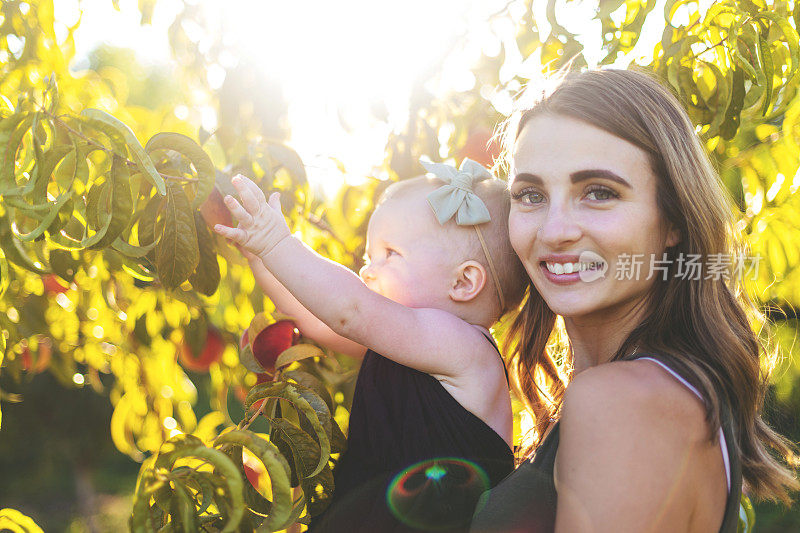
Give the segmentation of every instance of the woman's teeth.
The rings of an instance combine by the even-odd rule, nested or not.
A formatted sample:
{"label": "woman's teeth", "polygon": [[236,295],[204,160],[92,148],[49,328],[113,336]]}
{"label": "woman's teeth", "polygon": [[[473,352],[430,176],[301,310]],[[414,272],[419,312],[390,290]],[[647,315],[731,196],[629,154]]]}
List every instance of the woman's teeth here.
{"label": "woman's teeth", "polygon": [[569,274],[577,272],[600,269],[602,267],[602,263],[590,262],[560,263],[553,263],[545,262],[546,266],[549,272],[559,275],[564,274]]}

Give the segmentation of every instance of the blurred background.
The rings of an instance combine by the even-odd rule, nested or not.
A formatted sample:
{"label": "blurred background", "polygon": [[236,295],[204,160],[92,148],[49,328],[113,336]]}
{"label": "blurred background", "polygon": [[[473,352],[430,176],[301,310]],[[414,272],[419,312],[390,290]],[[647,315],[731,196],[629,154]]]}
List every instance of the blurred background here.
{"label": "blurred background", "polygon": [[[388,181],[420,174],[419,157],[457,162],[467,156],[488,166],[501,154],[494,128],[511,114],[520,90],[570,61],[577,67],[639,66],[653,71],[672,87],[686,105],[739,208],[740,229],[763,263],[746,288],[766,310],[783,355],[772,375],[765,416],[773,427],[796,443],[800,440],[800,365],[795,346],[800,285],[800,219],[797,190],[800,185],[800,99],[797,95],[800,6],[790,1],[559,0],[309,1],[201,0],[4,0],[0,13],[0,94],[11,107],[24,92],[45,96],[46,77],[56,75],[63,114],[99,107],[124,121],[141,140],[161,131],[179,132],[198,140],[222,175],[242,172],[294,194],[288,201],[295,231],[322,253],[357,270],[362,260],[365,223],[376,196]],[[201,296],[185,286],[176,296],[107,250],[65,255],[69,276],[10,267],[3,276],[8,287],[0,300],[0,326],[8,342],[0,371],[0,508],[17,508],[47,531],[115,531],[127,528],[139,464],[169,436],[182,432],[214,437],[219,429],[242,418],[243,393],[257,378],[238,364],[238,337],[258,311],[272,311],[271,303],[256,292],[250,271],[219,243],[220,286]],[[337,356],[313,369],[325,380],[336,403],[336,417],[345,428],[356,365]],[[756,506],[756,532],[800,531],[800,511],[762,502]],[[200,322],[203,341],[214,332],[222,342],[198,364],[189,364],[181,354]],[[517,436],[531,425],[517,402]],[[36,242],[28,252],[33,261],[41,253]]]}

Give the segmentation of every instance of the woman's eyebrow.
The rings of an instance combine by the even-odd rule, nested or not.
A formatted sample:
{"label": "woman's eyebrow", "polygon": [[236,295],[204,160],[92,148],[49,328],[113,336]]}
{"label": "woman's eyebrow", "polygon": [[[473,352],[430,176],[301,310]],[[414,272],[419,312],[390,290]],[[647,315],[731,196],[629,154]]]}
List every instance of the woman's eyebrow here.
{"label": "woman's eyebrow", "polygon": [[574,172],[570,175],[570,179],[573,184],[582,181],[593,178],[603,178],[615,182],[628,188],[632,188],[631,184],[623,178],[610,170],[600,169],[590,169],[586,170],[582,170]]}
{"label": "woman's eyebrow", "polygon": [[[628,188],[632,188],[629,182],[612,171],[603,169],[588,169],[574,172],[570,174],[570,180],[573,184],[593,178],[603,178],[620,184]],[[540,176],[529,173],[519,173],[514,176],[514,183],[520,181],[542,186],[544,182]]]}
{"label": "woman's eyebrow", "polygon": [[541,186],[543,182],[542,178],[534,174],[526,173],[519,173],[514,176],[513,183],[515,183],[519,181],[526,182]]}

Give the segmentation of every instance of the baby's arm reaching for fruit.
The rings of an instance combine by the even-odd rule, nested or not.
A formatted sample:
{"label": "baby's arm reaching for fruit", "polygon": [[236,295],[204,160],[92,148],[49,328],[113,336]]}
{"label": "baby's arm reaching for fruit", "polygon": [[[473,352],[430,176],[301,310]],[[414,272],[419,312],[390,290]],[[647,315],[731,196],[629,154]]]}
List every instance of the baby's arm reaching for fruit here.
{"label": "baby's arm reaching for fruit", "polygon": [[225,197],[226,204],[238,222],[237,228],[216,225],[215,231],[232,240],[259,258],[276,279],[297,302],[325,324],[336,334],[371,349],[398,363],[442,378],[474,375],[486,359],[495,357],[494,350],[477,328],[451,313],[441,309],[407,307],[369,289],[356,274],[344,267],[319,255],[292,236],[281,212],[278,193],[273,193],[267,202],[263,192],[255,183],[242,176],[237,176],[231,181],[241,196],[241,203],[229,195]]}
{"label": "baby's arm reaching for fruit", "polygon": [[279,311],[293,318],[297,327],[303,335],[334,351],[356,358],[362,358],[366,351],[365,347],[359,344],[339,335],[305,308],[267,269],[260,258],[243,248],[239,248],[247,259],[256,281],[263,291],[270,299]]}

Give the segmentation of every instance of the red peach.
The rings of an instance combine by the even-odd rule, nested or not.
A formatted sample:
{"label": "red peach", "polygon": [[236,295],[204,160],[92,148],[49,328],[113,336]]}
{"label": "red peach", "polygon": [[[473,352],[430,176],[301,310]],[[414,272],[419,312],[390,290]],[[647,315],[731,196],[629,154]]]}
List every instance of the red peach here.
{"label": "red peach", "polygon": [[216,328],[210,327],[208,329],[206,341],[200,354],[195,355],[188,343],[184,341],[181,345],[179,353],[179,358],[182,366],[186,369],[198,372],[207,372],[210,366],[221,359],[225,346],[225,342],[220,333]]}
{"label": "red peach", "polygon": [[501,147],[498,141],[494,139],[491,130],[485,127],[478,127],[471,130],[463,147],[459,150],[458,155],[462,158],[469,158],[487,167],[491,167],[495,159],[499,157],[501,151]]}
{"label": "red peach", "polygon": [[251,344],[251,346],[254,356],[260,365],[268,372],[274,372],[274,365],[279,355],[284,351],[292,346],[299,338],[299,334],[296,329],[294,322],[287,320],[279,320],[263,329],[256,337]]}
{"label": "red peach", "polygon": [[63,293],[69,291],[69,286],[63,284],[58,277],[54,274],[48,274],[42,277],[45,292],[50,295],[55,294]]}
{"label": "red peach", "polygon": [[216,224],[219,224],[230,227],[234,227],[233,217],[229,210],[224,203],[223,196],[219,189],[215,186],[204,203],[200,205],[199,210],[204,220],[209,228],[213,229]]}

